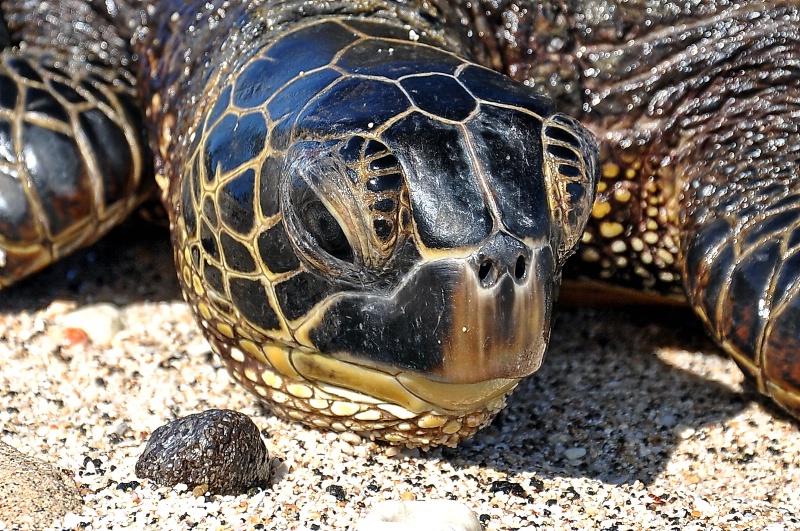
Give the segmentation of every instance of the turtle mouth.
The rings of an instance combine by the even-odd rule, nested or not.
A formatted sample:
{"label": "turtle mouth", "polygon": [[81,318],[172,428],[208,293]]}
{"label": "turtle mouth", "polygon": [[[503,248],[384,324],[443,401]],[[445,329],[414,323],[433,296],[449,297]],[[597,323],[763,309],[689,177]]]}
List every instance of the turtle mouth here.
{"label": "turtle mouth", "polygon": [[484,404],[508,393],[518,382],[518,378],[493,378],[472,383],[447,383],[437,382],[419,373],[410,371],[401,371],[388,367],[382,369],[366,367],[347,361],[316,353],[309,353],[296,350],[287,353],[296,372],[306,380],[352,390],[384,402],[398,405],[415,414],[439,410],[455,413],[467,413],[481,408]]}

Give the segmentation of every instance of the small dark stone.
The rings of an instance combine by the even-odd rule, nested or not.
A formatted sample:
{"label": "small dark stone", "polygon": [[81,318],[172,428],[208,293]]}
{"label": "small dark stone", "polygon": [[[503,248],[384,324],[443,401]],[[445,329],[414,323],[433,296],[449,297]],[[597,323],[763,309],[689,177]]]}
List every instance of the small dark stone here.
{"label": "small dark stone", "polygon": [[134,490],[140,486],[140,482],[135,480],[130,481],[118,483],[116,489],[125,492],[129,491]]}
{"label": "small dark stone", "polygon": [[269,457],[257,427],[247,416],[230,410],[209,410],[202,413],[190,415],[174,421],[154,431],[136,465],[135,470],[138,477],[151,479],[159,485],[171,487],[184,482],[190,489],[202,485],[207,485],[209,494],[230,495],[241,494],[254,487],[267,487],[270,473]]}
{"label": "small dark stone", "polygon": [[511,494],[522,497],[525,497],[526,494],[524,489],[521,485],[509,481],[501,480],[496,480],[498,481],[493,481],[490,487],[490,492],[502,492],[506,494]]}
{"label": "small dark stone", "polygon": [[333,484],[326,488],[326,492],[332,495],[336,500],[340,502],[344,502],[348,499],[345,491],[340,485]]}

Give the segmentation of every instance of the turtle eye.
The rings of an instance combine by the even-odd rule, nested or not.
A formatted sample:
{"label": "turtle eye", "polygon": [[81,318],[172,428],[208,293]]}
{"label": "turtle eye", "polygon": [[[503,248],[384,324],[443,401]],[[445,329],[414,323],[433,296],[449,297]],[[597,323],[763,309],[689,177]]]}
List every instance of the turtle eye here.
{"label": "turtle eye", "polygon": [[338,259],[353,263],[353,251],[343,231],[336,220],[319,200],[309,204],[302,216],[303,221],[308,231],[321,248],[332,256]]}
{"label": "turtle eye", "polygon": [[292,184],[291,198],[294,209],[301,224],[316,245],[316,246],[335,258],[350,263],[354,263],[354,252],[340,224],[317,195],[303,179],[294,179]]}
{"label": "turtle eye", "polygon": [[399,161],[384,144],[374,139],[356,136],[323,142],[307,141],[297,142],[288,150],[283,164],[279,194],[287,235],[297,256],[315,271],[338,281],[363,283],[375,281],[389,269],[385,267],[405,240],[409,231],[410,219],[407,197]]}

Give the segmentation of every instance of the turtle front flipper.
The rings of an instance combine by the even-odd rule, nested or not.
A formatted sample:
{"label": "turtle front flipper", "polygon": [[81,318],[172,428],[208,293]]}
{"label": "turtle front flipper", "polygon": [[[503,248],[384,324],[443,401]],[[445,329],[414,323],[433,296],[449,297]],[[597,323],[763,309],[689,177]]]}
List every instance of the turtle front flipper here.
{"label": "turtle front flipper", "polygon": [[753,99],[729,100],[719,114],[728,118],[705,124],[687,151],[692,162],[685,164],[687,184],[682,206],[682,219],[686,235],[682,242],[682,267],[685,286],[690,302],[724,350],[729,353],[744,371],[755,379],[758,389],[796,417],[800,417],[800,181],[797,177],[800,148],[797,117],[800,112],[796,77],[778,90],[770,89],[756,90]]}
{"label": "turtle front flipper", "polygon": [[[82,12],[70,11],[72,17],[85,21],[83,27],[58,11],[59,7],[44,6],[34,13],[24,14],[9,3],[3,4],[12,39],[19,47],[2,47],[3,39],[0,35],[0,207],[0,289],[44,267],[76,249],[93,242],[124,218],[137,205],[149,186],[147,163],[133,79],[121,59],[108,49],[114,42],[110,38],[104,52],[110,57],[91,57],[91,36],[73,35],[81,27],[97,30],[104,40],[108,37],[87,6]],[[53,48],[38,45],[53,36]]]}

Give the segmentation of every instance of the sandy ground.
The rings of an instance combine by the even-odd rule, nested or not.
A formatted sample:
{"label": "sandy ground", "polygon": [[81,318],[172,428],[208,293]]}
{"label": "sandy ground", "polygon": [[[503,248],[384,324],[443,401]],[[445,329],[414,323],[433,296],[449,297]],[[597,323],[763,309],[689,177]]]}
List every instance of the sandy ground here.
{"label": "sandy ground", "polygon": [[[701,529],[781,531],[800,528],[800,463],[798,426],[743,387],[743,378],[734,364],[721,356],[687,309],[573,309],[560,312],[543,370],[521,384],[506,409],[491,426],[457,448],[395,453],[383,445],[311,430],[275,418],[232,381],[209,351],[178,291],[165,234],[151,227],[143,237],[141,225],[120,229],[106,240],[0,295],[0,424],[3,440],[27,454],[49,461],[74,476],[85,499],[84,511],[56,523],[59,529],[349,529],[377,502],[389,499],[458,499],[473,509],[487,530],[516,529]],[[237,497],[194,497],[191,492],[158,488],[134,476],[134,464],[150,432],[173,418],[210,408],[233,408],[251,416],[265,435],[277,472],[270,490]],[[127,324],[109,346],[67,343],[59,318],[75,309],[98,301],[117,304]]]}

